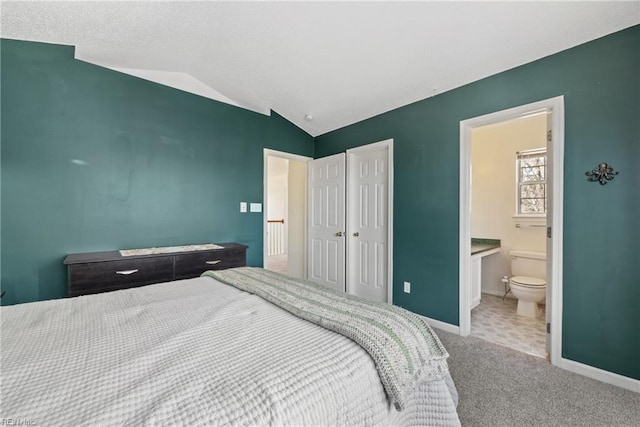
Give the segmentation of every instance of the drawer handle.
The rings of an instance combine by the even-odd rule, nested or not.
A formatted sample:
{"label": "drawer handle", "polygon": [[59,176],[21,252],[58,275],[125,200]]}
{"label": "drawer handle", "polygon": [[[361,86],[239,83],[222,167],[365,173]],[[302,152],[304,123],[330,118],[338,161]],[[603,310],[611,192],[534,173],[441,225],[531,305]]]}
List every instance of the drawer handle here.
{"label": "drawer handle", "polygon": [[133,274],[138,272],[138,269],[133,269],[135,270],[128,270],[116,271],[116,274],[123,275],[128,275]]}
{"label": "drawer handle", "polygon": [[222,261],[220,260],[216,260],[212,261],[206,261],[206,264],[210,265],[214,265],[219,263]]}

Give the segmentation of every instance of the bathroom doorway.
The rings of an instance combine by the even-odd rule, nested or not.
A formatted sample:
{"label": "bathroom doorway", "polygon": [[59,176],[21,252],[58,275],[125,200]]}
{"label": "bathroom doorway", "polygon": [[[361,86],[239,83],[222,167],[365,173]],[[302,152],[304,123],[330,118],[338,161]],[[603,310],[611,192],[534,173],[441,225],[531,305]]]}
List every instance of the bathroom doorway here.
{"label": "bathroom doorway", "polygon": [[[510,346],[509,342],[518,341],[518,332],[508,328],[521,325],[527,334],[534,331],[538,334],[532,341],[533,349],[522,346],[516,349],[541,356],[547,352],[553,365],[559,364],[561,357],[561,324],[562,210],[563,96],[543,101],[462,121],[460,125],[461,156],[460,163],[460,334],[465,336],[473,333],[472,319],[476,319],[481,329],[492,330],[496,325],[509,326],[496,337],[483,337],[491,340],[504,339],[499,344]],[[516,315],[517,301],[507,289],[511,271],[511,251],[540,254],[547,259],[539,274],[546,283],[544,306],[546,314],[537,313],[537,320]],[[525,182],[523,189],[516,178],[523,173],[517,169],[521,164],[534,166],[527,171],[540,171],[544,165],[545,186],[531,192],[533,186]],[[512,133],[532,125],[539,130],[537,138],[529,138],[526,133]],[[500,131],[512,144],[503,151],[497,147]],[[472,238],[482,240],[474,240],[474,250],[485,248],[486,256],[472,255]],[[534,215],[521,215],[521,202],[526,214],[533,211]],[[538,138],[530,148],[526,140]],[[498,192],[498,186],[506,187],[504,195]],[[488,142],[474,143],[475,136]],[[546,150],[544,159],[539,155]],[[493,182],[494,188],[486,183]]]}
{"label": "bathroom doorway", "polygon": [[263,250],[264,268],[296,277],[306,278],[307,173],[307,164],[310,158],[272,150],[264,149],[264,246]]}
{"label": "bathroom doorway", "polygon": [[[546,159],[547,111],[541,111],[533,114],[479,127],[472,129],[471,152],[471,250],[472,294],[477,299],[472,302],[470,335],[539,357],[546,358],[545,307],[544,301],[546,286],[527,286],[523,295],[518,286],[509,282],[511,277],[532,277],[543,282],[546,276]],[[514,271],[511,254],[536,254],[536,258],[513,257]],[[525,271],[516,271],[518,265],[525,265]]]}

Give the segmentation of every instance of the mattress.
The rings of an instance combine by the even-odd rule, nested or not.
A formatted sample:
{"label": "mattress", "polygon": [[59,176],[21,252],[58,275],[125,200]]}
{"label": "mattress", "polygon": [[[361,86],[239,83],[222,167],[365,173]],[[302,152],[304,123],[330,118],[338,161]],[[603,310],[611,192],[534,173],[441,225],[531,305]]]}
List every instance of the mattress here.
{"label": "mattress", "polygon": [[1,307],[1,362],[2,397],[0,417],[41,425],[336,425],[459,425],[456,409],[457,393],[449,376],[422,383],[417,388],[403,411],[397,411],[389,402],[371,357],[358,345],[350,339],[294,316],[262,299],[207,277],[202,277],[95,295]]}

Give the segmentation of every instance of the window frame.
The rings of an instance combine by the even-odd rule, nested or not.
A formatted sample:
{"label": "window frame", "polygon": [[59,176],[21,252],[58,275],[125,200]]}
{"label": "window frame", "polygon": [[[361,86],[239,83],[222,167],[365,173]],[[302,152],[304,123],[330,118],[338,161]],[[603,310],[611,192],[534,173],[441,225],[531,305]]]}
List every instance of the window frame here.
{"label": "window frame", "polygon": [[[547,194],[548,183],[547,181],[548,165],[547,147],[542,147],[540,148],[525,150],[516,152],[516,158],[515,167],[516,171],[515,176],[515,189],[516,193],[515,202],[515,218],[546,218],[548,208],[547,204],[548,192]],[[540,213],[522,213],[522,202],[521,189],[523,185],[537,185],[543,185],[544,193],[544,212]],[[544,180],[538,181],[521,181],[521,164],[522,160],[533,157],[544,157]],[[540,199],[539,196],[533,199]]]}

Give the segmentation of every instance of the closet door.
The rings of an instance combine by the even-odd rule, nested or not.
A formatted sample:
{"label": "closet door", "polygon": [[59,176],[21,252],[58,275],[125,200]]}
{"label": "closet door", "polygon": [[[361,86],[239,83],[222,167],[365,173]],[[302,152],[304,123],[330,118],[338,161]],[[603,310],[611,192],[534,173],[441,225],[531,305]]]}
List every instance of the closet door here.
{"label": "closet door", "polygon": [[347,182],[347,292],[373,301],[388,302],[389,286],[389,261],[390,193],[389,189],[390,175],[390,147],[384,143],[376,143],[348,151]]}
{"label": "closet door", "polygon": [[309,211],[308,226],[308,277],[312,280],[339,290],[345,291],[345,153],[339,154],[314,160],[308,163],[308,207]]}

